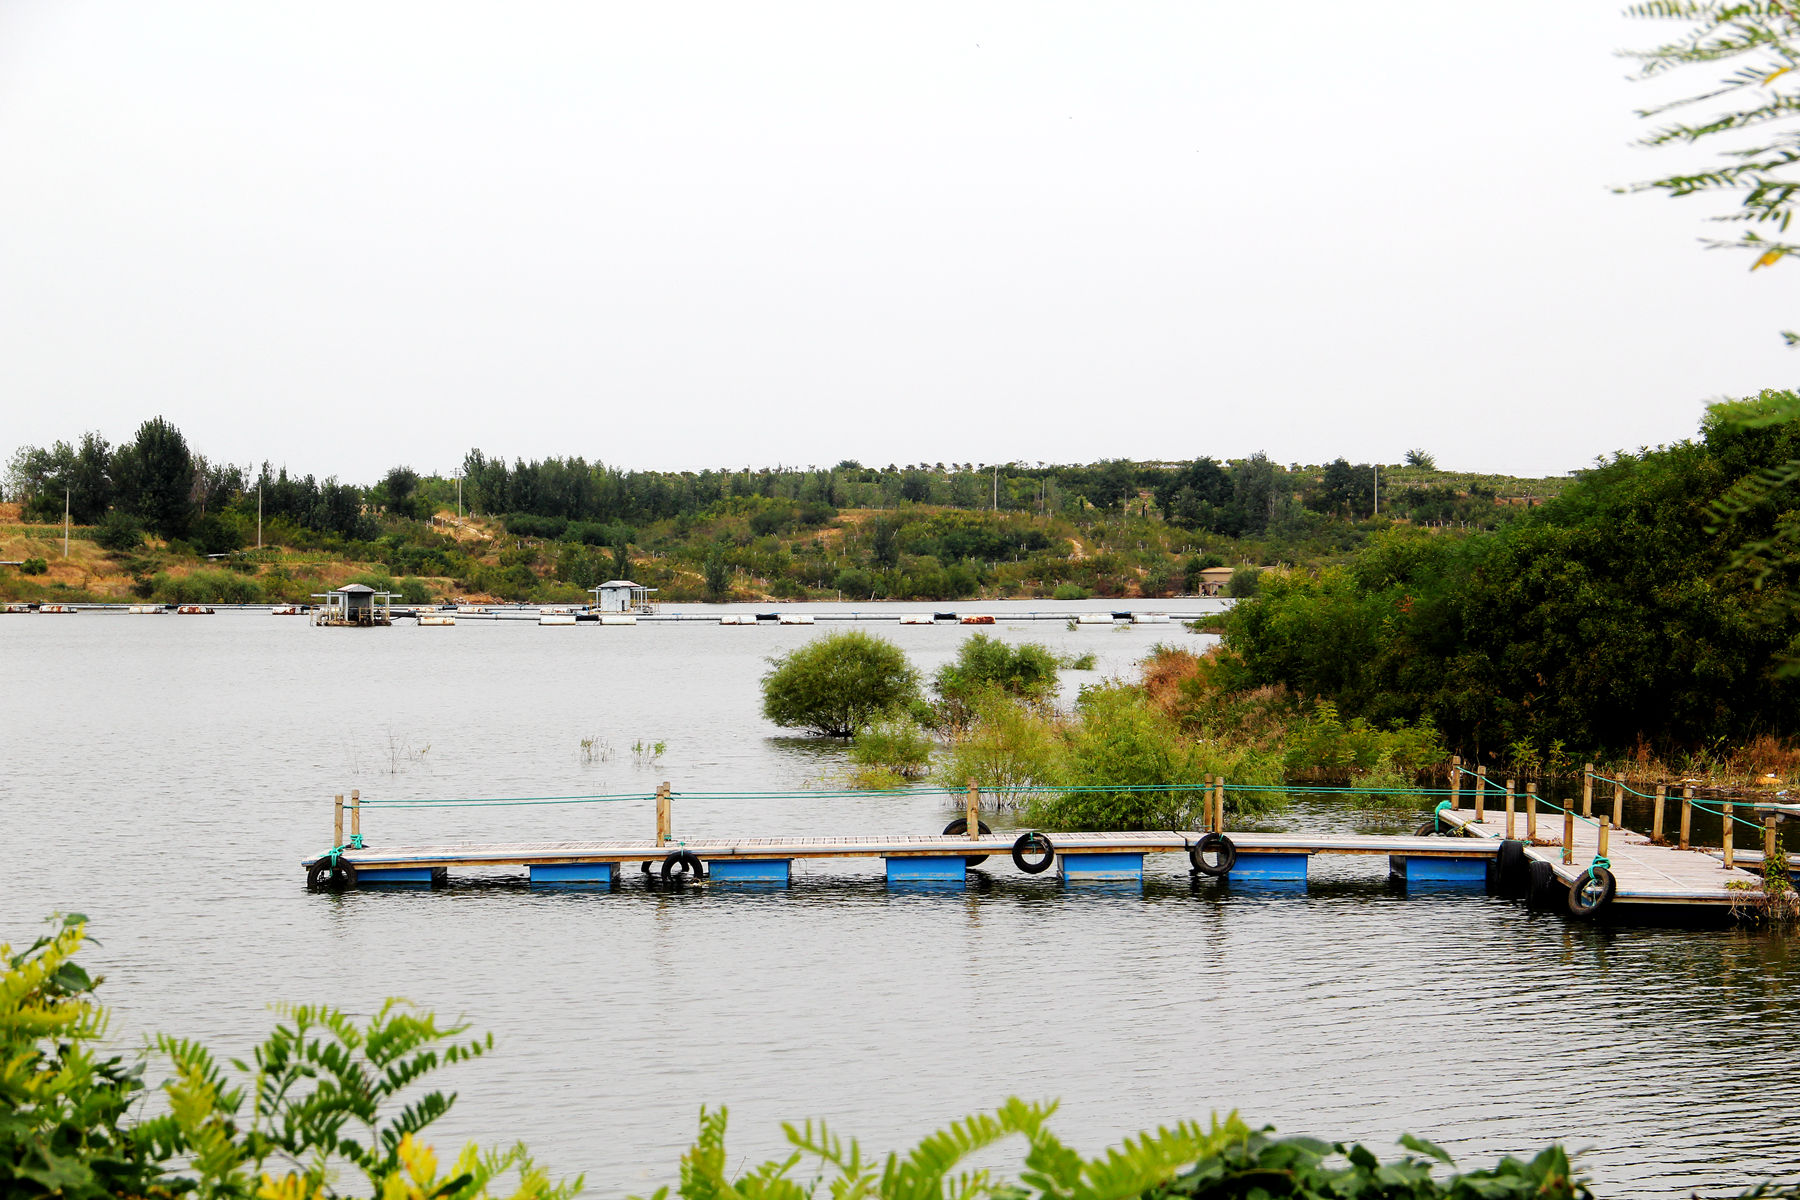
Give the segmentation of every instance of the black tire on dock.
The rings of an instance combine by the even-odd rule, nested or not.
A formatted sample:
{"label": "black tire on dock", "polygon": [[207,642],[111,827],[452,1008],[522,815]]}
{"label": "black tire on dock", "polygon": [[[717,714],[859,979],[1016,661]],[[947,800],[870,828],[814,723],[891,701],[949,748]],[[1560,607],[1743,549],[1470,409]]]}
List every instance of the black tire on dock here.
{"label": "black tire on dock", "polygon": [[1439,836],[1442,832],[1439,826],[1438,820],[1435,816],[1430,820],[1420,825],[1413,836]]}
{"label": "black tire on dock", "polygon": [[1523,841],[1516,839],[1506,839],[1500,843],[1496,858],[1496,874],[1499,885],[1503,890],[1514,891],[1528,882],[1528,859]]}
{"label": "black tire on dock", "polygon": [[1529,863],[1527,871],[1528,884],[1527,891],[1528,904],[1534,908],[1550,908],[1554,901],[1557,882],[1553,867],[1548,862],[1533,858]]}
{"label": "black tire on dock", "polygon": [[[1234,866],[1237,855],[1235,845],[1227,835],[1214,832],[1206,834],[1189,849],[1190,863],[1196,872],[1213,877],[1227,876]],[[1211,862],[1206,856],[1210,853],[1215,856]]]}
{"label": "black tire on dock", "polygon": [[[967,833],[967,822],[965,817],[959,817],[947,824],[943,831],[943,835],[961,835]],[[982,855],[965,857],[965,866],[974,867],[987,860],[991,856],[984,854]],[[992,832],[989,826],[978,818],[977,825],[979,835],[986,835]]]}
{"label": "black tire on dock", "polygon": [[1570,889],[1567,902],[1570,913],[1580,918],[1590,918],[1606,906],[1616,896],[1616,880],[1610,871],[1603,867],[1591,867],[1580,875]]}
{"label": "black tire on dock", "polygon": [[661,878],[666,882],[670,881],[678,874],[691,874],[697,878],[705,879],[706,875],[701,859],[691,851],[683,850],[676,850],[667,855],[663,861],[661,869]]}
{"label": "black tire on dock", "polygon": [[[1021,871],[1028,874],[1036,874],[1047,870],[1055,858],[1055,850],[1050,838],[1041,832],[1032,831],[1022,834],[1013,844],[1011,855],[1015,866]],[[1034,852],[1041,852],[1041,859],[1033,860],[1026,856]]]}
{"label": "black tire on dock", "polygon": [[327,854],[316,860],[308,867],[307,884],[309,890],[339,892],[356,888],[356,873],[354,865],[341,857],[334,860]]}

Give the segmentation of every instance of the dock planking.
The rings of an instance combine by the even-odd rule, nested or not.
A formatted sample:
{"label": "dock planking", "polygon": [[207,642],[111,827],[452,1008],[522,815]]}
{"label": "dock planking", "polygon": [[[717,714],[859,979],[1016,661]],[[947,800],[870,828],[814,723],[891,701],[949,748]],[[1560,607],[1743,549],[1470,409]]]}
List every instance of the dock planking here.
{"label": "dock planking", "polygon": [[[653,838],[366,846],[360,834],[361,796],[335,797],[334,835],[339,845],[325,857],[306,861],[309,886],[445,882],[450,870],[524,866],[534,884],[614,885],[626,863],[639,862],[645,872],[727,882],[790,882],[793,860],[884,859],[889,882],[961,883],[966,869],[989,860],[1003,871],[1009,859],[1028,875],[1056,867],[1064,881],[1142,879],[1147,856],[1181,854],[1197,873],[1249,883],[1305,883],[1313,855],[1386,855],[1391,875],[1407,884],[1518,885],[1521,865],[1532,864],[1533,898],[1578,885],[1603,850],[1616,888],[1610,898],[1569,907],[1576,915],[1591,916],[1599,904],[1736,908],[1756,881],[1761,855],[1745,849],[1728,868],[1717,850],[1677,848],[1633,831],[1549,811],[1539,811],[1533,840],[1527,813],[1458,808],[1448,801],[1436,811],[1437,834],[1394,835],[1232,831],[1224,848],[1205,830],[1083,832],[963,833],[979,810],[979,794],[972,784],[966,796],[967,816],[940,834],[859,834],[790,837],[674,836],[670,785],[663,784],[654,796],[657,832]],[[1208,785],[1207,822],[1222,826],[1223,781]],[[1509,861],[1508,833],[1523,855]],[[551,797],[551,801],[586,801],[593,797]],[[351,837],[343,840],[347,812]]]}
{"label": "dock planking", "polygon": [[[1618,888],[1612,903],[1622,905],[1708,905],[1728,907],[1743,895],[1726,887],[1730,881],[1755,881],[1747,861],[1727,870],[1717,850],[1689,849],[1652,841],[1647,835],[1624,828],[1611,829],[1607,857]],[[1570,886],[1586,871],[1599,851],[1599,825],[1579,818],[1574,822],[1572,863],[1564,864],[1563,814],[1545,809],[1538,813],[1536,839],[1525,846],[1526,857],[1548,863],[1559,883]],[[1496,842],[1506,837],[1506,813],[1487,806],[1479,823],[1472,808],[1443,809],[1438,815],[1444,824],[1467,836]],[[1523,841],[1528,824],[1523,811],[1514,814],[1516,836]]]}

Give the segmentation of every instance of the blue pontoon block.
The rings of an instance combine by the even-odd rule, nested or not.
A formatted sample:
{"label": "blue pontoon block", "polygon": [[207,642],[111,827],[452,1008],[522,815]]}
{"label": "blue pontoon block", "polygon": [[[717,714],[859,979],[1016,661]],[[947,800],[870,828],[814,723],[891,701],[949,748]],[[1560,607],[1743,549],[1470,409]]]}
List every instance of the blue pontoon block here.
{"label": "blue pontoon block", "polygon": [[1433,856],[1390,856],[1390,873],[1409,884],[1450,884],[1486,886],[1490,861],[1488,857],[1453,858]]}
{"label": "blue pontoon block", "polygon": [[608,862],[576,862],[572,863],[535,864],[529,866],[530,882],[534,885],[596,885],[609,886],[615,882],[617,877],[617,864]]}
{"label": "blue pontoon block", "polygon": [[789,884],[790,880],[791,859],[712,859],[707,864],[710,879],[714,882],[765,883]]}
{"label": "blue pontoon block", "polygon": [[934,856],[930,857],[896,857],[884,859],[888,883],[902,883],[965,884],[967,876],[967,867],[962,856]]}
{"label": "blue pontoon block", "polygon": [[1240,850],[1229,874],[1230,881],[1242,883],[1268,882],[1273,883],[1304,883],[1308,877],[1309,854],[1300,853],[1248,853]]}
{"label": "blue pontoon block", "polygon": [[1096,852],[1063,853],[1059,857],[1060,873],[1065,881],[1141,881],[1143,874],[1143,855],[1139,853]]}
{"label": "blue pontoon block", "polygon": [[384,884],[420,884],[435,885],[444,882],[447,869],[440,867],[419,866],[399,868],[377,868],[357,869],[357,886]]}

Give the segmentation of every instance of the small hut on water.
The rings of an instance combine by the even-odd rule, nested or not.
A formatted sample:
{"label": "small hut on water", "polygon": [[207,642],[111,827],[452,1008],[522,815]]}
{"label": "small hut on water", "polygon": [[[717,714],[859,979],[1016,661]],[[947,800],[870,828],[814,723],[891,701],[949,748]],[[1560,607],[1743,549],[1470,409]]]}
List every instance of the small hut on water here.
{"label": "small hut on water", "polygon": [[314,594],[313,599],[325,601],[322,605],[315,606],[312,623],[316,625],[335,626],[388,626],[392,624],[391,605],[393,593],[379,592],[364,584],[352,583],[324,594]]}
{"label": "small hut on water", "polygon": [[652,610],[649,600],[649,595],[657,590],[628,580],[611,580],[603,583],[592,589],[596,597],[595,610],[600,613],[634,613],[649,614]]}

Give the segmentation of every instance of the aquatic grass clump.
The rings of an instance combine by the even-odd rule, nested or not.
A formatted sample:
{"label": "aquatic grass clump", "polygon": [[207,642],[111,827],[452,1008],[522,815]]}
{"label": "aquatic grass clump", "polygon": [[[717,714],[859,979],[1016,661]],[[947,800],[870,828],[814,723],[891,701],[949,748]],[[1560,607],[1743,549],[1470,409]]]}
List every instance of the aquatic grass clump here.
{"label": "aquatic grass clump", "polygon": [[928,775],[936,745],[931,737],[910,715],[884,717],[869,724],[856,734],[849,751],[855,787],[890,788]]}

